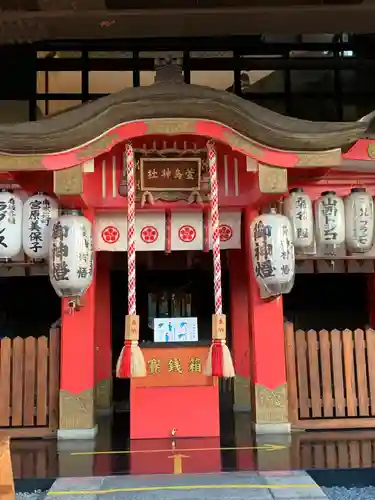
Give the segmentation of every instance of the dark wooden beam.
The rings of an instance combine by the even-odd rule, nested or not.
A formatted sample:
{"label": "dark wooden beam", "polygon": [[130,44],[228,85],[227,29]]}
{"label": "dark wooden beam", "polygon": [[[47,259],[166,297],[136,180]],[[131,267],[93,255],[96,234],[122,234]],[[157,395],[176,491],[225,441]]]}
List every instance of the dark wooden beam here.
{"label": "dark wooden beam", "polygon": [[[277,57],[273,58],[265,57],[250,57],[238,58],[225,57],[217,58],[190,58],[186,63],[185,69],[192,71],[209,71],[258,70],[327,70],[351,70],[359,69],[363,70],[375,68],[375,59],[368,57],[301,57],[289,58]],[[135,70],[146,71],[150,71],[154,70],[154,60],[150,58],[124,59],[126,58],[98,58],[89,60],[88,65],[90,71],[130,71]],[[83,66],[82,61],[78,58],[66,58],[62,59],[37,59],[37,71],[81,71]]]}
{"label": "dark wooden beam", "polygon": [[375,11],[375,3],[365,3],[360,5],[348,6],[325,6],[257,8],[188,9],[132,10],[115,11],[107,10],[71,10],[28,12],[2,11],[0,29],[0,43],[60,39],[80,39],[95,38],[99,39],[118,38],[193,37],[207,36],[256,35],[266,32],[272,34],[327,33],[353,32],[358,33],[373,33],[373,22]]}
{"label": "dark wooden beam", "polygon": [[[86,11],[97,10],[102,11],[107,8],[105,0],[31,0],[33,1],[37,1],[39,5],[39,9],[43,11],[54,11],[52,12],[61,11]],[[23,0],[24,2],[30,0]]]}

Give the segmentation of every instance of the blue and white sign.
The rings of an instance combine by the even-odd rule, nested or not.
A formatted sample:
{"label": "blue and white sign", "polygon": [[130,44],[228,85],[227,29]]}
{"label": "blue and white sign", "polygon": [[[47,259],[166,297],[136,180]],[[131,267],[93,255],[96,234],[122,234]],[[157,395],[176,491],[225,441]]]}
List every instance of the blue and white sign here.
{"label": "blue and white sign", "polygon": [[154,318],[154,342],[191,342],[198,341],[198,332],[197,317],[187,317],[185,318]]}

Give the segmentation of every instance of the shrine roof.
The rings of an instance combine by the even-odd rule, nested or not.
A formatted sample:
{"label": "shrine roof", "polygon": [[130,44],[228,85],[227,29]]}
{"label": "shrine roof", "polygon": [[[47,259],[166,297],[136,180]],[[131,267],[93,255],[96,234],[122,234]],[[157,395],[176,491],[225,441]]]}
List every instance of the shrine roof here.
{"label": "shrine roof", "polygon": [[[347,150],[360,139],[374,138],[375,127],[372,115],[356,122],[312,122],[285,116],[269,110],[228,92],[195,85],[189,85],[179,83],[156,83],[150,86],[126,89],[49,118],[34,122],[0,126],[0,153],[14,155],[51,154],[74,149],[98,139],[112,131],[112,139],[116,134],[116,127],[122,124],[131,123],[139,127],[143,125],[148,130],[142,134],[163,133],[167,134],[190,133],[198,133],[194,122],[201,120],[213,122],[238,134],[237,141],[249,139],[260,145],[279,150],[316,152],[336,149]],[[152,127],[152,123],[161,123],[164,119],[164,126]],[[205,135],[203,129],[201,135]]]}

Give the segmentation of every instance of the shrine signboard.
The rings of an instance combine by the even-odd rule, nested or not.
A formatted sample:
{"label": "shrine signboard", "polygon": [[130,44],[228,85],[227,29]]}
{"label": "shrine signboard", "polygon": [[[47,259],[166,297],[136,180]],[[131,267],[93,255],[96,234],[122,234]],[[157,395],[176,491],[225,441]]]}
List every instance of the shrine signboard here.
{"label": "shrine signboard", "polygon": [[132,379],[132,385],[139,387],[165,387],[188,386],[199,386],[212,385],[213,379],[204,374],[204,370],[209,348],[205,346],[197,346],[191,347],[186,346],[182,347],[148,347],[142,349],[146,364],[147,372],[147,377],[138,378]]}
{"label": "shrine signboard", "polygon": [[[140,151],[135,150],[136,168],[136,201],[141,203],[141,207],[145,204],[152,204],[157,201],[171,202],[178,201],[185,201],[189,203],[200,203],[209,201],[209,176],[206,150],[185,150],[171,149],[173,150]],[[119,186],[120,195],[127,197],[126,175],[124,171],[122,180]]]}
{"label": "shrine signboard", "polygon": [[161,158],[140,158],[140,190],[145,191],[196,191],[200,190],[201,172],[201,158],[185,158],[181,159],[169,158],[159,159]]}

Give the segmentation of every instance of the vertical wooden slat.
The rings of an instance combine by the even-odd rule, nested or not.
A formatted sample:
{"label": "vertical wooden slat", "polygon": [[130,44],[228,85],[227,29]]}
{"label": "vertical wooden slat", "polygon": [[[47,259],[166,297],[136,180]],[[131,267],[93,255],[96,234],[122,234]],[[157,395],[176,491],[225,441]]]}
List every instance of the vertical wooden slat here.
{"label": "vertical wooden slat", "polygon": [[37,409],[37,426],[44,426],[48,425],[47,410],[48,382],[48,340],[45,336],[37,338]]}
{"label": "vertical wooden slat", "polygon": [[361,447],[360,452],[361,460],[361,464],[360,466],[364,468],[370,468],[373,466],[372,459],[372,448],[371,441],[367,440],[363,440],[360,444]]}
{"label": "vertical wooden slat", "polygon": [[5,338],[0,341],[0,425],[5,427],[9,426],[10,420],[10,412],[11,370],[11,356],[12,352],[11,345],[11,341],[9,338]]}
{"label": "vertical wooden slat", "polygon": [[338,452],[338,467],[341,468],[349,468],[349,458],[348,447],[348,443],[346,442],[339,441],[337,446]]}
{"label": "vertical wooden slat", "polygon": [[298,391],[299,406],[300,418],[310,418],[309,403],[309,390],[308,383],[307,360],[307,353],[306,332],[302,330],[297,330],[295,334],[295,338],[297,361],[297,369]]}
{"label": "vertical wooden slat", "polygon": [[35,413],[35,387],[36,355],[35,338],[29,336],[25,341],[25,349],[24,392],[23,419],[23,426],[33,426],[35,423],[34,419]]}
{"label": "vertical wooden slat", "polygon": [[354,332],[355,356],[357,377],[357,392],[359,415],[362,416],[369,416],[369,405],[368,388],[366,367],[367,361],[365,351],[365,343],[364,332],[360,329],[356,329]]}
{"label": "vertical wooden slat", "polygon": [[333,403],[332,386],[331,363],[331,346],[329,334],[328,330],[321,330],[319,333],[319,347],[320,359],[322,375],[322,391],[323,409],[323,413],[324,417],[333,417]]}
{"label": "vertical wooden slat", "polygon": [[291,423],[296,423],[298,420],[298,400],[297,381],[296,358],[296,351],[294,333],[294,325],[289,322],[284,325],[285,332],[286,354],[286,362],[287,378],[288,394],[289,416]]}
{"label": "vertical wooden slat", "polygon": [[12,406],[11,425],[14,427],[18,427],[22,426],[23,402],[23,397],[24,365],[24,339],[17,337],[13,341],[12,364]]}
{"label": "vertical wooden slat", "polygon": [[349,451],[350,467],[353,468],[361,468],[360,451],[359,442],[357,441],[350,441],[349,444]]}
{"label": "vertical wooden slat", "polygon": [[328,469],[333,469],[337,468],[337,450],[336,446],[334,442],[328,442],[326,445],[326,465]]}
{"label": "vertical wooden slat", "polygon": [[12,463],[14,478],[18,479],[22,478],[22,460],[21,455],[17,452],[16,452],[11,449],[12,457]]}
{"label": "vertical wooden slat", "polygon": [[343,344],[344,366],[345,380],[347,413],[348,417],[353,417],[357,416],[357,402],[356,395],[355,376],[354,367],[353,344],[353,334],[351,330],[345,329],[342,333]]}
{"label": "vertical wooden slat", "polygon": [[370,400],[370,412],[371,416],[375,416],[375,331],[372,329],[366,329],[367,362],[369,378]]}
{"label": "vertical wooden slat", "polygon": [[57,445],[56,440],[50,440],[48,441],[47,452],[47,456],[48,470],[47,477],[51,478],[57,477],[60,475],[59,470],[59,461],[57,458],[58,453],[57,450]]}
{"label": "vertical wooden slat", "polygon": [[332,357],[333,379],[334,387],[335,413],[336,417],[345,417],[345,409],[344,384],[343,375],[342,352],[342,343],[341,332],[338,330],[332,330],[331,333]]}
{"label": "vertical wooden slat", "polygon": [[303,468],[303,466],[301,460],[301,442],[297,433],[292,437],[294,437],[291,441],[291,454],[292,460],[291,465],[291,469],[296,470]]}
{"label": "vertical wooden slat", "polygon": [[46,449],[47,448],[43,447],[40,449],[36,449],[35,452],[36,456],[35,457],[35,473],[37,478],[44,478],[48,477],[47,464],[48,464],[47,459]]}
{"label": "vertical wooden slat", "polygon": [[320,389],[321,389],[320,381],[320,377],[318,355],[318,349],[317,332],[314,330],[309,330],[307,333],[308,357],[308,365],[310,385],[311,401],[311,410],[313,418],[317,418],[322,416],[322,410]]}
{"label": "vertical wooden slat", "polygon": [[59,334],[60,332],[58,328],[53,328],[50,330],[49,343],[49,372],[48,376],[49,384],[48,391],[49,389],[49,401],[48,405],[49,427],[52,429],[57,429],[58,425],[58,416],[59,394],[58,390],[59,388]]}
{"label": "vertical wooden slat", "polygon": [[35,457],[33,451],[28,450],[28,451],[22,454],[22,477],[23,479],[27,479],[34,478],[35,476]]}
{"label": "vertical wooden slat", "polygon": [[311,469],[313,464],[312,449],[312,448],[309,443],[302,443],[301,447],[302,467],[304,469]]}
{"label": "vertical wooden slat", "polygon": [[314,468],[319,469],[324,469],[327,467],[325,457],[325,448],[323,443],[314,443],[312,447],[313,447],[314,464]]}

